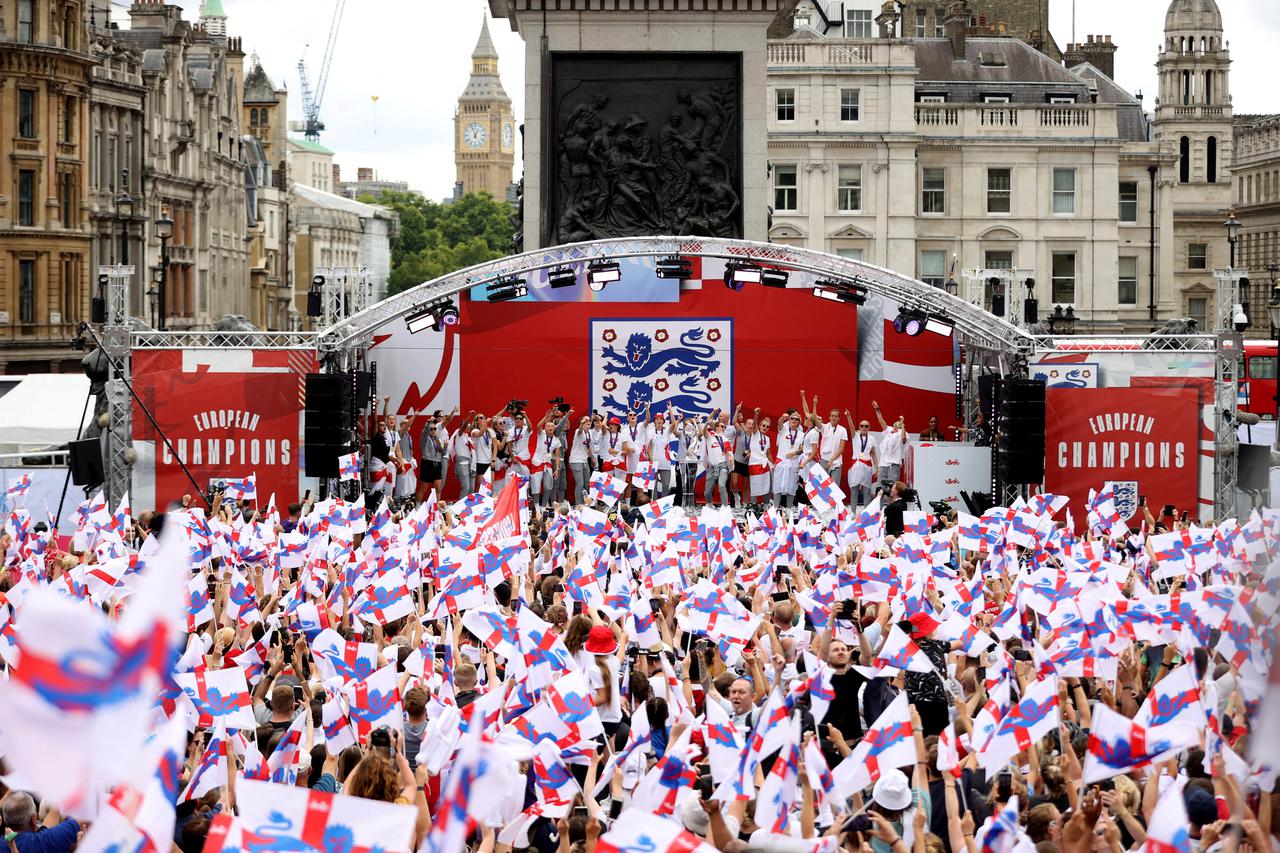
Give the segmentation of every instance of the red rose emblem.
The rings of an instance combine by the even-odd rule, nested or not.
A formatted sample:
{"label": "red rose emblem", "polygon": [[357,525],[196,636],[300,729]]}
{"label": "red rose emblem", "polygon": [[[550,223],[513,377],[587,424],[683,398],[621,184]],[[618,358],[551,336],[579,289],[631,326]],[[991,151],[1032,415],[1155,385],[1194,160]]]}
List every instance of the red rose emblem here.
{"label": "red rose emblem", "polygon": [[660,329],[655,332],[654,337],[656,341],[661,342],[666,342],[669,337],[668,331],[664,329]]}
{"label": "red rose emblem", "polygon": [[666,378],[662,378],[655,381],[655,386],[656,390],[660,391],[664,391],[668,390],[669,386],[669,382]]}
{"label": "red rose emblem", "polygon": [[614,329],[607,329],[602,332],[602,337],[605,342],[610,343],[614,342],[618,337]]}
{"label": "red rose emblem", "polygon": [[712,378],[708,380],[707,385],[708,390],[713,391],[717,391],[720,389],[721,385],[720,381],[716,378]]}
{"label": "red rose emblem", "polygon": [[722,335],[718,329],[710,329],[708,333],[707,337],[709,341],[714,342],[718,341]]}
{"label": "red rose emblem", "polygon": [[606,378],[602,384],[603,391],[611,392],[617,389],[617,383],[613,378]]}

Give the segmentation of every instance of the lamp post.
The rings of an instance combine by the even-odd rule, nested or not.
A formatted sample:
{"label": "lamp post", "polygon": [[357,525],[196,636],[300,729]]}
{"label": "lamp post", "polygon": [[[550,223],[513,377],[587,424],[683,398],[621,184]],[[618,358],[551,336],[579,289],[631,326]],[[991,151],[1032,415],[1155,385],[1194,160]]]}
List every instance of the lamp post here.
{"label": "lamp post", "polygon": [[161,244],[161,274],[159,286],[158,305],[158,322],[156,328],[160,331],[164,331],[167,308],[167,290],[169,267],[168,240],[172,237],[174,223],[166,211],[162,210],[161,216],[155,220],[155,230]]}
{"label": "lamp post", "polygon": [[1062,305],[1056,305],[1052,314],[1049,318],[1050,333],[1057,334],[1071,335],[1074,331],[1076,319],[1073,306],[1069,305],[1064,309]]}
{"label": "lamp post", "polygon": [[1227,235],[1230,251],[1229,267],[1233,270],[1236,265],[1236,247],[1239,235],[1242,228],[1241,224],[1235,217],[1233,211],[1228,213],[1228,218],[1224,225]]}
{"label": "lamp post", "polygon": [[158,280],[161,274],[161,270],[158,266],[154,271],[157,284],[153,284],[146,292],[147,297],[150,310],[151,326],[154,330],[158,327],[156,318],[158,297],[159,293]]}
{"label": "lamp post", "polygon": [[120,242],[121,256],[121,264],[129,265],[129,240],[130,224],[133,214],[133,199],[128,193],[123,192],[115,198],[116,218],[122,222]]}

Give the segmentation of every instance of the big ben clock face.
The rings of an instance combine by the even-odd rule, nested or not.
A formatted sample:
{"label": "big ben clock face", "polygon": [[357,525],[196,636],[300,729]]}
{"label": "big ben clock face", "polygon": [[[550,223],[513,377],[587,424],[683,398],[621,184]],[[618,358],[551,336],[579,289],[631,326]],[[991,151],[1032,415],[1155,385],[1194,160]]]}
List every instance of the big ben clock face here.
{"label": "big ben clock face", "polygon": [[504,123],[502,129],[502,144],[504,148],[508,148],[512,147],[513,135],[512,127],[510,123]]}
{"label": "big ben clock face", "polygon": [[486,143],[487,134],[484,126],[477,122],[473,122],[464,129],[463,139],[466,145],[472,148],[477,148],[482,146]]}

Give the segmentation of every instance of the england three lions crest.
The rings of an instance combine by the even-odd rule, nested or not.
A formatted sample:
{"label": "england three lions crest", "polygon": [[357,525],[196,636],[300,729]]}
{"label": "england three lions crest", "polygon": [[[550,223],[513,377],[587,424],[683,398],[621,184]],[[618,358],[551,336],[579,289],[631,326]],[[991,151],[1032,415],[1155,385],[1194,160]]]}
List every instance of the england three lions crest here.
{"label": "england three lions crest", "polygon": [[647,405],[653,414],[678,411],[686,415],[707,415],[717,409],[732,410],[732,320],[725,318],[683,319],[591,320],[592,359],[591,366],[592,407],[606,414],[623,416],[630,411],[642,416]]}
{"label": "england three lions crest", "polygon": [[1122,521],[1129,521],[1138,511],[1138,481],[1106,481],[1104,489],[1111,489],[1113,496],[1113,502]]}

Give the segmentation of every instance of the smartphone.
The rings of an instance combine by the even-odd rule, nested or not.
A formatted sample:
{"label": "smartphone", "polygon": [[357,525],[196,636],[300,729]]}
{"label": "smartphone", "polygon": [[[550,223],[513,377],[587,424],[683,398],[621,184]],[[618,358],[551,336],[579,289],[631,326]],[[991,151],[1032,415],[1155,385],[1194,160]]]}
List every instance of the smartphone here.
{"label": "smartphone", "polygon": [[558,594],[564,594],[564,583],[556,583],[553,588],[553,593]]}
{"label": "smartphone", "polygon": [[391,740],[389,728],[381,727],[372,731],[369,736],[369,742],[370,748],[380,750],[389,755],[391,754]]}
{"label": "smartphone", "polygon": [[1188,519],[1188,511],[1184,511],[1181,513],[1180,520],[1182,523],[1186,523]]}
{"label": "smartphone", "polygon": [[772,593],[772,600],[776,602],[787,601],[790,596],[788,592],[782,591],[779,591]]}
{"label": "smartphone", "polygon": [[661,609],[661,602],[655,598],[651,598],[649,603],[652,613],[656,615],[660,613]]}
{"label": "smartphone", "polygon": [[1012,654],[1013,659],[1017,661],[1032,661],[1032,655],[1030,651],[1026,649],[1015,649]]}
{"label": "smartphone", "polygon": [[1143,508],[1146,504],[1146,499],[1145,495],[1139,495],[1138,500],[1138,505]]}
{"label": "smartphone", "polygon": [[309,502],[311,497],[311,491],[309,488],[304,494],[303,499],[303,503]]}
{"label": "smartphone", "polygon": [[1173,504],[1165,504],[1162,510],[1162,516],[1172,516],[1175,512],[1175,508]]}
{"label": "smartphone", "polygon": [[296,703],[301,703],[303,700],[303,692],[301,684],[294,684],[293,689],[294,699]]}

